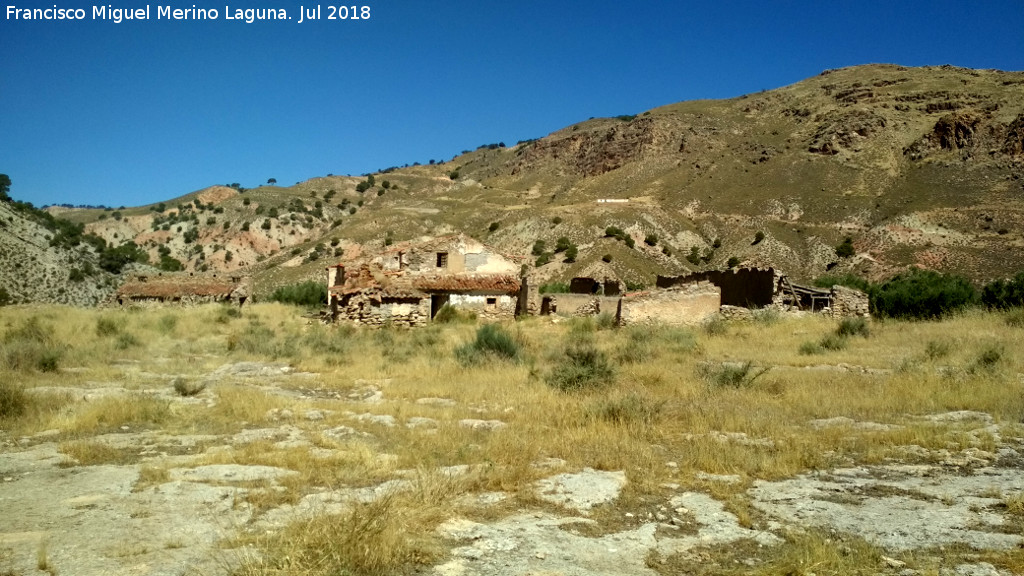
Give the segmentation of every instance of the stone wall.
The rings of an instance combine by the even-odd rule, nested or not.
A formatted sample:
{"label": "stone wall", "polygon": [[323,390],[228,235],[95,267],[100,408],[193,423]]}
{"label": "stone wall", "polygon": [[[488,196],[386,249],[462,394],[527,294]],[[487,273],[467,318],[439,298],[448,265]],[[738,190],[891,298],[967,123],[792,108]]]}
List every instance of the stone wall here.
{"label": "stone wall", "polygon": [[831,313],[834,318],[861,317],[870,318],[870,307],[869,298],[867,294],[859,290],[843,286],[836,285],[832,289],[832,300]]}
{"label": "stone wall", "polygon": [[641,293],[624,297],[622,301],[620,323],[624,325],[652,324],[691,325],[699,324],[719,312],[721,305],[721,289],[709,282],[701,282],[672,287],[667,289]]}
{"label": "stone wall", "polygon": [[[486,321],[514,320],[517,302],[517,297],[508,295],[475,295],[451,294],[449,298],[449,304],[457,309],[470,311],[476,314],[479,319]],[[488,304],[488,299],[494,299],[494,304]]]}
{"label": "stone wall", "polygon": [[608,297],[586,294],[559,293],[548,295],[552,302],[553,312],[562,316],[593,316],[603,313],[618,315],[620,297]]}
{"label": "stone wall", "polygon": [[696,273],[675,277],[657,276],[656,286],[660,288],[665,288],[698,282],[710,282],[721,289],[721,304],[726,305],[758,308],[772,304],[776,285],[775,271],[771,269],[742,268],[738,269],[721,271],[717,270]]}
{"label": "stone wall", "polygon": [[377,327],[386,325],[414,327],[427,325],[430,320],[430,297],[421,299],[411,298],[387,298],[377,301],[361,295],[354,295],[338,305],[335,320],[339,322],[347,322],[360,325]]}

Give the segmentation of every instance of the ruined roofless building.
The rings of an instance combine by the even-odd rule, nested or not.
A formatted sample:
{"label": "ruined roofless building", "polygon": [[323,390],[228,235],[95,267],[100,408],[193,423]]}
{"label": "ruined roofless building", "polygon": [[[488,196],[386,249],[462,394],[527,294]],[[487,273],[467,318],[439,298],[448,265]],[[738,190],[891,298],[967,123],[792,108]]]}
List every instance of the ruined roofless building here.
{"label": "ruined roofless building", "polygon": [[332,320],[375,326],[388,324],[414,326],[426,325],[446,303],[458,309],[471,311],[484,320],[513,319],[519,307],[521,282],[518,276],[519,266],[491,248],[467,236],[460,234],[400,243],[375,256],[342,263],[328,267],[328,309]]}

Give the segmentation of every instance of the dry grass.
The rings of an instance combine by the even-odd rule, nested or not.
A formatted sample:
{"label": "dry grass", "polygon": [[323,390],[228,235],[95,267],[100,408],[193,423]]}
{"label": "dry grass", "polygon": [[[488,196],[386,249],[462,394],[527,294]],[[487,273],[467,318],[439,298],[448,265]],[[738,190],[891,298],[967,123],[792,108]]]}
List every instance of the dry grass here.
{"label": "dry grass", "polygon": [[[603,330],[586,321],[557,325],[535,320],[504,326],[520,348],[519,362],[483,358],[479,363],[459,364],[454,350],[475,339],[476,325],[454,324],[419,330],[365,330],[305,323],[291,307],[262,303],[246,309],[241,318],[225,317],[217,306],[187,310],[99,311],[8,307],[0,309],[0,331],[23,325],[32,317],[52,329],[51,340],[63,350],[57,373],[0,367],[0,381],[18,381],[17,409],[0,414],[5,429],[21,435],[58,429],[62,451],[84,465],[120,462],[121,456],[91,437],[128,428],[187,434],[232,435],[249,428],[295,426],[314,446],[279,448],[267,441],[200,454],[191,465],[229,463],[277,466],[300,472],[276,489],[251,489],[248,503],[260,510],[296,500],[315,490],[365,487],[416,472],[419,489],[355,508],[342,518],[316,518],[259,540],[262,556],[245,564],[238,574],[393,573],[436,557],[439,549],[430,530],[451,513],[451,502],[461,494],[498,490],[513,494],[518,506],[534,505],[533,482],[551,473],[533,465],[544,458],[563,458],[569,471],[586,467],[627,472],[631,503],[660,495],[666,482],[713,493],[747,526],[762,522],[742,494],[754,479],[780,479],[843,462],[869,463],[907,458],[906,445],[932,449],[995,448],[991,435],[968,434],[971,424],[931,423],[920,416],[957,409],[990,413],[1005,435],[1017,432],[1024,413],[1024,333],[997,314],[969,312],[941,322],[873,322],[868,337],[850,336],[842,349],[809,356],[800,354],[800,345],[836,332],[837,323],[818,317],[730,324],[705,333],[679,329]],[[544,379],[560,364],[568,339],[587,339],[614,367],[615,380],[599,388],[562,392]],[[768,560],[764,573],[840,573],[851,565],[834,544],[812,536],[793,536],[785,554]],[[173,395],[171,374],[196,382],[225,363],[272,360],[319,374],[314,378],[247,380],[227,377],[212,381],[198,400]],[[385,397],[382,403],[359,405],[327,398],[301,399],[273,389],[317,388],[344,398],[360,378],[376,383]],[[893,425],[889,431],[842,427],[813,429],[807,421],[836,416]],[[103,386],[130,390],[82,401],[80,394],[32,392],[35,387],[93,388]],[[737,385],[722,385],[701,371],[724,364],[749,367]],[[136,490],[168,481],[167,465],[157,461],[142,466]],[[344,410],[392,415],[398,423],[394,428],[346,418]],[[336,441],[321,432],[343,424],[373,435]],[[503,421],[509,426],[495,431],[472,430],[457,423],[466,418]],[[697,472],[739,475],[741,482],[731,486],[697,480]],[[435,475],[439,466],[471,465],[457,483]],[[436,419],[435,433],[404,426],[411,416]],[[115,334],[134,334],[138,345],[118,349]],[[276,422],[269,415],[274,408],[293,411],[293,420]],[[1008,512],[1020,516],[1020,495],[1005,498]],[[425,396],[451,399],[454,405],[416,404]],[[854,559],[871,560],[874,552],[850,545]],[[328,414],[324,420],[306,420],[302,415],[313,408]]]}

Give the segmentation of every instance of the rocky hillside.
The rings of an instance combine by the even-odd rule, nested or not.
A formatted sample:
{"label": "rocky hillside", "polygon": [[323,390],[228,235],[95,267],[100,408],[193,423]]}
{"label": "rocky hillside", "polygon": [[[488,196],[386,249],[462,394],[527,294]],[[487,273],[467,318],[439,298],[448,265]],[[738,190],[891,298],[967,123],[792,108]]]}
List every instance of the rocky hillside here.
{"label": "rocky hillside", "polygon": [[[63,210],[58,215],[85,224],[87,230],[114,244],[132,239],[148,253],[150,264],[166,269],[246,271],[254,277],[257,295],[283,283],[322,276],[323,265],[350,250],[370,249],[413,237],[464,231],[527,263],[536,279],[547,282],[595,272],[614,274],[633,284],[652,284],[654,275],[724,267],[730,264],[774,266],[803,281],[827,273],[853,272],[879,279],[912,265],[962,273],[980,282],[1014,273],[1024,266],[1024,73],[942,67],[912,68],[890,65],[869,65],[830,71],[790,86],[727,100],[681,102],[634,115],[591,119],[528,142],[485,145],[444,162],[391,168],[363,178],[324,176],[286,187],[268,186],[252,189],[217,186],[153,205],[119,210]],[[579,251],[572,261],[554,248],[563,237]],[[836,249],[850,237],[853,255],[839,256]]]}
{"label": "rocky hillside", "polygon": [[86,244],[71,249],[50,244],[55,232],[30,214],[16,208],[12,203],[0,201],[0,305],[8,303],[43,302],[85,306],[94,305],[106,298],[118,285],[117,277],[102,270],[98,265],[96,252]]}

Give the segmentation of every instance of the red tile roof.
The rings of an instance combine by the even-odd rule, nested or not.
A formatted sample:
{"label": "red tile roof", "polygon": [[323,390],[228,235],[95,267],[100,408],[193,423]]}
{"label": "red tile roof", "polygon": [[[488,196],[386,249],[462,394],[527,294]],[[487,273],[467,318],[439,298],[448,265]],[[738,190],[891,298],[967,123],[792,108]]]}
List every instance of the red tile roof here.
{"label": "red tile roof", "polygon": [[520,288],[520,280],[514,276],[506,275],[453,275],[416,277],[412,283],[415,288],[429,292],[485,292],[511,294],[517,293]]}

